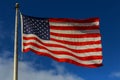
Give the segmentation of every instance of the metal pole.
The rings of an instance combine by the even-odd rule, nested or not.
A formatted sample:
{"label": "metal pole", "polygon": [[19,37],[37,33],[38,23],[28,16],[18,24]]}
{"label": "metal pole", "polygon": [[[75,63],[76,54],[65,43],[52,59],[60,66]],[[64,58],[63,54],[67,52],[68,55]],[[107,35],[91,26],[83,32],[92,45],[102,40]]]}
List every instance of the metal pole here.
{"label": "metal pole", "polygon": [[18,80],[18,12],[19,4],[17,2],[15,7],[16,9],[15,23],[15,31],[14,44],[14,63],[13,76],[13,80]]}

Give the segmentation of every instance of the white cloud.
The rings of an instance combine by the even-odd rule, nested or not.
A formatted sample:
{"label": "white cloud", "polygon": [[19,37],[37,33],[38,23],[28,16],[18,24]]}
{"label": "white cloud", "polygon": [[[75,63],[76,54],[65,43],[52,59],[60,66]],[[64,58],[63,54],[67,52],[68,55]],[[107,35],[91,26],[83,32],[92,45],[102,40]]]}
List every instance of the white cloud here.
{"label": "white cloud", "polygon": [[12,64],[12,60],[11,59],[7,60],[6,60],[2,58],[0,58],[0,80],[12,80],[12,66],[13,68]]}
{"label": "white cloud", "polygon": [[56,69],[56,73],[57,72],[60,74],[62,74],[66,72],[66,69],[62,66],[57,63],[58,62],[53,61],[52,64],[52,66]]}
{"label": "white cloud", "polygon": [[7,50],[4,50],[0,52],[0,54],[1,52],[0,57],[4,58],[8,58],[13,55],[13,53]]}
{"label": "white cloud", "polygon": [[112,72],[110,75],[110,77],[120,78],[120,71],[118,72]]}
{"label": "white cloud", "polygon": [[[44,70],[40,70],[38,71],[34,68],[30,66],[32,64],[29,62],[23,62],[19,61],[19,80],[84,80],[84,79],[74,74],[68,73],[70,72],[65,71],[65,68],[63,66],[56,64],[58,63],[53,62],[52,64],[55,68],[56,69]],[[13,73],[13,59],[8,58],[10,59],[2,58],[0,56],[0,80],[12,80],[13,76],[12,73],[13,75],[12,71]],[[5,52],[7,51],[4,52],[9,53],[9,51]]]}

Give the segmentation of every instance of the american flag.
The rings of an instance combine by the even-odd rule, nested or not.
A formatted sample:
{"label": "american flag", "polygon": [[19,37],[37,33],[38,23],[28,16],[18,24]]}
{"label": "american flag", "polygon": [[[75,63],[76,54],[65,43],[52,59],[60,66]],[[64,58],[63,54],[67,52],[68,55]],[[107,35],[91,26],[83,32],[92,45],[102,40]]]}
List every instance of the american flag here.
{"label": "american flag", "polygon": [[41,18],[24,15],[21,15],[22,31],[22,48],[23,52],[26,52],[31,51],[39,55],[47,56],[59,62],[66,62],[74,64],[80,66],[88,67],[93,68],[98,67],[102,65],[102,52],[101,41],[101,37],[99,27],[99,18],[92,18],[81,20],[76,19],[58,18]]}

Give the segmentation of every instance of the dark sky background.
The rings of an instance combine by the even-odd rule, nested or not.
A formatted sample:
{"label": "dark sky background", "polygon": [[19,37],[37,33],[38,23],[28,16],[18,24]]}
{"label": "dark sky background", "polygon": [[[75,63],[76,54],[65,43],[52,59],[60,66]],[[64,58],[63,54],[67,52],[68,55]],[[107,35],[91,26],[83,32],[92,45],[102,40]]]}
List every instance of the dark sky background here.
{"label": "dark sky background", "polygon": [[[21,37],[20,20],[19,23],[19,65],[19,72],[23,74],[23,75],[19,74],[19,76],[23,76],[18,79],[24,80],[28,80],[26,79],[33,80],[44,80],[52,80],[56,79],[65,80],[94,80],[120,80],[120,30],[120,1],[118,0],[1,0],[0,3],[0,80],[12,80],[13,59],[14,39],[14,34],[15,14],[15,4],[17,1],[20,5],[19,9],[21,13],[32,16],[40,17],[44,17],[65,18],[73,18],[82,19],[86,18],[99,17],[100,19],[100,29],[102,36],[103,58],[103,66],[99,68],[93,68],[95,69],[81,67],[73,65],[74,64],[64,63],[59,63],[54,61],[54,60],[47,57],[42,56],[38,56],[31,52],[24,54],[21,51]],[[4,77],[5,75],[9,75],[8,78]],[[40,76],[46,76],[43,78],[39,77]],[[41,73],[46,71],[46,74]],[[55,73],[53,73],[49,71],[53,71]],[[46,78],[48,75],[48,79]]]}

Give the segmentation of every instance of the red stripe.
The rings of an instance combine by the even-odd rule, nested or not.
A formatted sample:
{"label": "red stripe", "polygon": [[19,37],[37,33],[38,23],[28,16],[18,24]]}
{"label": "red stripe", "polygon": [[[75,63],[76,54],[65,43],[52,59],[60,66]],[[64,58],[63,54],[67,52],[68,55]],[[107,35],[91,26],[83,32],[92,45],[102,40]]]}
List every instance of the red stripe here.
{"label": "red stripe", "polygon": [[59,62],[66,62],[71,63],[76,65],[81,66],[92,68],[94,68],[102,66],[102,64],[82,64],[77,62],[70,59],[64,58],[60,59],[53,56],[49,54],[41,52],[39,52],[31,48],[27,48],[29,49],[25,49],[22,51],[27,52],[30,50],[37,54],[38,55],[46,56],[51,58]]}
{"label": "red stripe", "polygon": [[95,52],[102,51],[102,48],[97,48],[89,49],[91,48],[87,49],[77,50],[68,48],[64,46],[64,47],[61,45],[56,44],[52,43],[54,44],[47,43],[49,44],[45,43],[42,42],[36,38],[32,37],[33,38],[25,38],[24,36],[24,40],[35,40],[44,45],[47,46],[60,47],[70,50],[77,53],[82,53],[91,52]]}
{"label": "red stripe", "polygon": [[79,23],[87,23],[98,22],[99,20],[99,18],[95,18],[83,19],[79,20],[81,19],[73,19],[61,18],[51,18],[50,17],[49,22],[70,22],[74,23],[72,22]]}
{"label": "red stripe", "polygon": [[[82,49],[82,50],[80,49],[80,50],[70,49],[70,48],[64,47],[59,45],[57,46],[55,44],[51,44],[51,45],[54,45],[59,48],[64,48],[67,49],[78,54],[82,54],[87,52],[98,52],[98,51],[102,51],[102,49],[101,48],[89,48],[89,49]],[[29,44],[36,44],[32,42],[29,42],[29,43],[23,43],[24,46],[30,45]],[[46,44],[44,43],[43,45],[45,46],[48,46],[48,47],[54,47],[54,46],[50,46],[50,44]],[[37,47],[41,45],[36,45]],[[48,45],[49,45],[49,46]]]}
{"label": "red stripe", "polygon": [[100,33],[96,33],[86,34],[66,34],[58,33],[50,32],[50,35],[52,35],[56,36],[61,37],[74,38],[91,38],[92,36],[92,38],[96,37],[100,37],[101,36]]}
{"label": "red stripe", "polygon": [[[69,45],[73,46],[71,45],[78,46],[90,45],[97,44],[101,44],[101,41],[100,40],[96,41],[92,41],[82,42],[73,42],[67,41],[59,40],[52,38],[49,39],[52,41],[54,41],[65,44]],[[39,42],[39,43],[46,44],[40,41],[40,40],[35,37],[23,37],[24,40],[31,40],[29,39],[34,40],[35,40]],[[51,44],[52,45],[55,43]],[[58,45],[57,43],[56,45]],[[49,44],[50,44],[50,43],[49,42]]]}
{"label": "red stripe", "polygon": [[[52,44],[48,43],[49,44],[45,43],[42,42],[36,38],[30,38],[32,39],[28,38],[24,38],[24,40],[35,40],[39,42],[40,44],[50,47],[55,47],[64,48],[76,53],[80,53],[93,52],[102,51],[102,49],[101,48],[97,49],[99,48],[95,49],[96,48],[92,49],[87,49],[81,50],[71,49],[61,45],[56,44]],[[91,50],[93,51],[90,51]]]}
{"label": "red stripe", "polygon": [[[47,48],[37,44],[33,43],[25,43],[22,45],[26,46],[31,45],[37,47],[37,48],[46,50],[52,53],[52,54],[61,55],[68,55],[72,56],[81,60],[91,60],[102,59],[102,56],[91,56],[87,57],[89,56],[85,57],[79,57],[75,55],[65,51],[58,51],[50,50]],[[76,52],[76,54],[77,54],[77,53]]]}
{"label": "red stripe", "polygon": [[50,26],[50,29],[57,30],[94,30],[99,29],[99,26]]}
{"label": "red stripe", "polygon": [[65,44],[78,46],[90,45],[97,44],[101,44],[101,43],[100,39],[99,41],[92,41],[80,42],[73,42],[67,41],[59,40],[52,38],[49,39],[53,41],[54,41]]}

